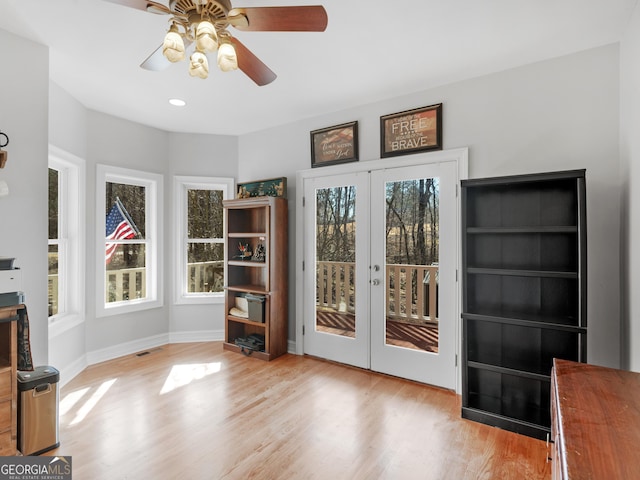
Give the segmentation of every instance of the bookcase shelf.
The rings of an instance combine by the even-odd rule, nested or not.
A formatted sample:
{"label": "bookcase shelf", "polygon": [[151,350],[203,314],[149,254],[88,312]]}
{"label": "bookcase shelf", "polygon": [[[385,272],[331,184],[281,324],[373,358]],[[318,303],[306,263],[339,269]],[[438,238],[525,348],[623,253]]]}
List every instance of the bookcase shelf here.
{"label": "bookcase shelf", "polygon": [[550,376],[554,357],[586,362],[586,219],[585,170],[571,171],[462,181],[463,313],[463,380],[462,417],[543,439],[550,432]]}
{"label": "bookcase shelf", "polygon": [[[288,315],[288,216],[286,199],[273,197],[252,197],[254,198],[227,200],[223,202],[225,213],[225,264],[227,284],[225,288],[225,337],[224,348],[229,351],[242,352],[256,358],[269,361],[287,352]],[[237,298],[257,294],[263,301],[262,315],[259,320],[241,317],[230,313],[231,309],[236,306]],[[236,345],[237,338],[245,338],[254,333],[264,337],[265,344],[264,351],[250,351]],[[257,259],[255,255],[260,248],[264,254]],[[237,258],[244,252],[249,252],[245,258]]]}
{"label": "bookcase shelf", "polygon": [[24,304],[0,307],[0,456],[12,456],[18,454],[17,435],[17,406],[18,400],[17,377],[18,352],[17,331],[18,315],[24,314],[25,310]]}

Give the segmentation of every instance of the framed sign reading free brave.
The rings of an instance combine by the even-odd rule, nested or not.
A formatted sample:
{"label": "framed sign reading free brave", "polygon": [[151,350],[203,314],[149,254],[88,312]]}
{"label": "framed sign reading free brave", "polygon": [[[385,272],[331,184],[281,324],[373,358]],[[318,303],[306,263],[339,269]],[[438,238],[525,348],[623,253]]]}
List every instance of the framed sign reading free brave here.
{"label": "framed sign reading free brave", "polygon": [[431,150],[442,150],[442,103],[438,104],[384,116],[380,117],[381,139],[381,158],[408,154]]}

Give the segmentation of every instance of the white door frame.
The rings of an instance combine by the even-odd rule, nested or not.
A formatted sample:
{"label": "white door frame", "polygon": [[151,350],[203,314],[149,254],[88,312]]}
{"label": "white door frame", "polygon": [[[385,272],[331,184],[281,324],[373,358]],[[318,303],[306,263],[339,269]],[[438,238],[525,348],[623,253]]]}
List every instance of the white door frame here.
{"label": "white door frame", "polygon": [[[289,283],[297,285],[295,296],[296,300],[295,311],[296,334],[295,353],[299,355],[304,354],[304,342],[296,339],[302,339],[304,311],[304,304],[303,263],[305,255],[304,246],[304,214],[303,210],[304,180],[308,178],[357,172],[388,168],[447,162],[455,162],[457,166],[457,177],[458,182],[468,177],[468,147],[411,155],[387,159],[379,159],[298,171],[296,175],[296,204],[295,213],[296,235],[295,278],[302,280]],[[456,310],[454,316],[456,323],[456,358],[460,359],[461,339],[461,282],[457,281],[457,289]],[[456,263],[456,269],[459,270],[461,262],[460,225],[460,218],[461,206],[459,192],[456,198]],[[461,368],[458,360],[456,367],[456,392],[461,393]]]}

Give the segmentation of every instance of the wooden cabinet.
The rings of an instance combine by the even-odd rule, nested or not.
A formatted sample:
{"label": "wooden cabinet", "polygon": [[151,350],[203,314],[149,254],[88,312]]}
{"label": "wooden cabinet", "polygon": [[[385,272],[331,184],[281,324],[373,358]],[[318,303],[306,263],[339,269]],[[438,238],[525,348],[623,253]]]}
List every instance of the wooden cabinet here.
{"label": "wooden cabinet", "polygon": [[586,244],[585,171],[574,171],[462,181],[463,313],[463,367],[462,417],[471,419],[545,440],[550,432],[550,378],[553,358],[586,361]]}
{"label": "wooden cabinet", "polygon": [[0,456],[11,456],[17,454],[17,351],[17,316],[23,305],[0,307]]}
{"label": "wooden cabinet", "polygon": [[[225,288],[225,304],[226,312],[224,349],[242,352],[235,339],[245,338],[252,334],[264,336],[265,346],[264,351],[253,351],[250,355],[265,360],[271,360],[287,352],[288,322],[288,212],[286,199],[275,197],[255,197],[246,199],[224,200],[225,218],[225,264],[227,284]],[[248,295],[263,299],[258,308],[263,309],[258,320],[234,315],[232,310],[237,304],[237,298]]]}
{"label": "wooden cabinet", "polygon": [[623,480],[637,478],[640,473],[640,457],[637,452],[640,441],[640,373],[626,371],[557,359],[554,363],[552,378],[552,426],[554,442],[553,451],[553,480],[592,479]]}

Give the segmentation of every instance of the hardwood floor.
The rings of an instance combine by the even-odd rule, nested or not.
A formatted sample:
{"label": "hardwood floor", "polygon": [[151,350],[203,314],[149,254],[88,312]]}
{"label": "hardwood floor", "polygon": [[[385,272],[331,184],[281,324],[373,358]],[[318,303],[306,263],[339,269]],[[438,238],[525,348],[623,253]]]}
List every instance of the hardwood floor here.
{"label": "hardwood floor", "polygon": [[269,363],[223,350],[220,342],[207,343],[166,345],[141,356],[132,355],[89,367],[60,390],[60,448],[46,453],[73,456],[73,479],[252,479],[426,479],[550,479],[546,443],[460,418],[460,399],[453,392],[308,357],[285,355]]}

